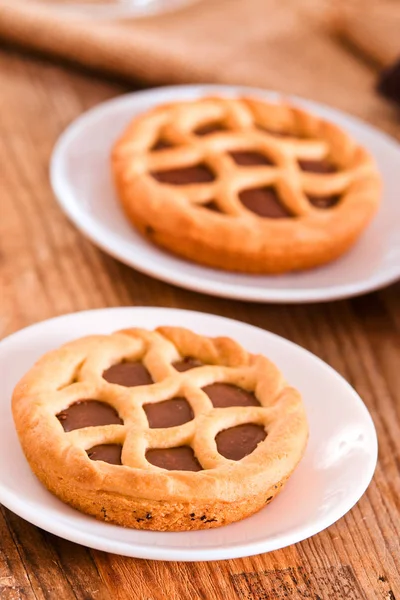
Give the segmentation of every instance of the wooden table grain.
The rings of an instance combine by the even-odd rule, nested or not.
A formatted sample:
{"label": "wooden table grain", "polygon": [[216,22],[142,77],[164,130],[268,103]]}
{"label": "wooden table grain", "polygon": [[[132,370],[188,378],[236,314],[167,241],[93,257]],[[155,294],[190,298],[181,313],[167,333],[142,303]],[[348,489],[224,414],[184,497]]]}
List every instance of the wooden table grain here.
{"label": "wooden table grain", "polygon": [[[97,249],[69,223],[56,204],[48,181],[48,165],[54,142],[65,127],[85,109],[130,89],[127,85],[99,79],[93,75],[4,48],[0,50],[0,190],[1,208],[0,231],[0,337],[38,321],[73,311],[110,306],[133,305],[182,307],[232,317],[270,330],[306,348],[330,364],[356,388],[370,410],[378,431],[380,450],[376,474],[366,494],[350,512],[327,530],[301,543],[279,551],[243,559],[206,563],[170,563],[131,559],[95,551],[70,543],[36,528],[1,506],[0,512],[0,600],[227,600],[308,599],[400,600],[400,283],[357,299],[317,305],[282,306],[253,304],[214,298],[182,290],[150,278],[124,266]],[[343,94],[347,94],[347,108],[363,115],[360,90],[372,96],[373,72],[353,58],[357,90],[343,90],[337,82],[337,96],[343,106]],[[398,136],[399,122],[393,109],[373,99],[363,117]]]}

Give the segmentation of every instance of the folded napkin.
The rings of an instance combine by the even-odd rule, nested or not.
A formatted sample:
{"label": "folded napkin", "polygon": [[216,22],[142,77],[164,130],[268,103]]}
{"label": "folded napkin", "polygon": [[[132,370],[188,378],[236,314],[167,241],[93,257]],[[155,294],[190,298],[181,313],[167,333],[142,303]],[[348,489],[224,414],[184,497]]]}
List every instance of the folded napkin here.
{"label": "folded napkin", "polygon": [[324,20],[326,13],[326,3],[319,0],[199,0],[183,9],[145,19],[108,21],[78,17],[35,0],[0,0],[0,41],[82,65],[99,72],[150,85],[207,82],[252,85],[307,97],[336,106],[368,119],[370,114],[375,123],[385,128],[392,127],[392,116],[380,99],[372,93],[376,77],[375,73],[366,69],[357,59],[349,60],[348,53],[328,31]]}
{"label": "folded napkin", "polygon": [[0,38],[17,45],[88,66],[95,70],[150,84],[205,82],[239,83],[269,87],[331,102],[335,87],[338,104],[342,102],[337,84],[338,78],[344,87],[357,84],[357,74],[354,66],[343,61],[343,52],[323,31],[317,18],[320,9],[312,9],[320,3],[301,0],[201,0],[175,12],[138,20],[102,21],[77,17],[32,0],[0,0]]}
{"label": "folded napkin", "polygon": [[[267,73],[274,70],[276,43],[285,47],[285,40],[290,42],[287,51],[296,46],[290,40],[293,30],[298,24],[299,17],[288,8],[289,4],[295,5],[294,0],[283,6],[281,0],[200,0],[177,11],[139,20],[102,21],[79,17],[30,0],[0,0],[0,38],[53,55],[69,59],[100,71],[150,83],[217,81],[260,83]],[[266,61],[271,61],[270,67],[266,66]]]}

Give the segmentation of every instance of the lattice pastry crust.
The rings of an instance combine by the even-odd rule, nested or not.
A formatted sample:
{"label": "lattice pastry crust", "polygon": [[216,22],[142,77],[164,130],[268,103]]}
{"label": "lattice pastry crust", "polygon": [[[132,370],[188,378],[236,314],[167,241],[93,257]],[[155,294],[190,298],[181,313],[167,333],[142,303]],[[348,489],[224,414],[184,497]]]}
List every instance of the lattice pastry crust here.
{"label": "lattice pastry crust", "polygon": [[[115,145],[112,154],[112,168],[120,200],[127,216],[142,234],[155,243],[190,260],[222,269],[252,273],[277,273],[314,267],[337,258],[354,243],[376,212],[380,197],[380,178],[371,156],[339,127],[288,104],[276,104],[254,99],[205,98],[193,101],[173,103],[157,107],[135,118]],[[264,190],[259,197],[255,197],[255,190]]]}
{"label": "lattice pastry crust", "polygon": [[[282,488],[303,455],[309,430],[299,392],[287,385],[278,369],[264,356],[250,354],[230,338],[206,338],[183,328],[162,327],[153,332],[139,329],[129,329],[109,335],[96,335],[76,340],[43,356],[16,387],[13,397],[13,415],[22,447],[33,471],[49,490],[70,505],[97,518],[129,527],[159,530],[185,530],[216,527],[244,518],[268,504]],[[257,425],[265,437],[251,453],[240,459],[227,458],[219,453],[216,440],[221,432],[249,423]],[[64,431],[65,412],[90,400],[108,404],[121,422]],[[180,426],[150,428],[147,416],[148,407],[175,397],[184,398],[191,408],[193,418]],[[193,452],[202,471],[167,470],[148,461],[149,451],[184,447]],[[216,409],[205,389],[216,382],[228,384],[229,389],[254,391],[257,406],[234,406]],[[154,383],[132,387],[126,387],[104,380],[108,369],[114,365],[138,363],[146,368]],[[122,448],[121,465],[92,459],[96,448]],[[172,365],[195,359],[195,367],[180,372]]]}

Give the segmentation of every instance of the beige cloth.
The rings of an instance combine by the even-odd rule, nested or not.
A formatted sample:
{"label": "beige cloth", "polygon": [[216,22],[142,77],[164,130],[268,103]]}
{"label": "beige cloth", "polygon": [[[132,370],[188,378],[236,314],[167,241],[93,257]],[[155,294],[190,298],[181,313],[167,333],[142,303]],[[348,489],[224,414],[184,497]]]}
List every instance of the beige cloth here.
{"label": "beige cloth", "polygon": [[35,4],[34,0],[0,0],[0,38],[20,47],[81,64],[101,73],[111,74],[148,85],[203,82],[236,83],[273,89],[310,98],[333,105],[366,118],[370,116],[383,127],[389,127],[392,122],[389,108],[373,92],[376,80],[376,73],[350,54],[330,33],[326,20],[326,8],[332,0],[211,0],[201,0],[176,12],[140,20],[105,22],[73,18],[42,4]]}
{"label": "beige cloth", "polygon": [[229,82],[263,86],[298,94],[329,102],[339,79],[344,86],[357,85],[357,75],[351,64],[339,59],[341,52],[323,30],[319,18],[321,12],[321,0],[202,0],[176,12],[133,21],[101,22],[66,17],[48,6],[35,4],[33,0],[0,0],[0,38],[21,46],[82,64],[99,71],[150,84],[194,82]]}
{"label": "beige cloth", "polygon": [[[299,27],[300,14],[292,8],[297,4],[294,0],[288,3],[281,0],[200,0],[196,3],[173,13],[161,15],[151,18],[132,21],[108,22],[77,20],[63,16],[46,6],[37,5],[31,0],[0,0],[0,37],[23,46],[78,62],[101,71],[153,83],[208,81],[224,81],[274,85],[279,88],[280,77],[276,54],[284,52],[278,63],[287,58],[287,70],[283,79],[290,78],[293,64],[298,50],[297,39],[305,27]],[[267,80],[272,71],[275,81]]]}

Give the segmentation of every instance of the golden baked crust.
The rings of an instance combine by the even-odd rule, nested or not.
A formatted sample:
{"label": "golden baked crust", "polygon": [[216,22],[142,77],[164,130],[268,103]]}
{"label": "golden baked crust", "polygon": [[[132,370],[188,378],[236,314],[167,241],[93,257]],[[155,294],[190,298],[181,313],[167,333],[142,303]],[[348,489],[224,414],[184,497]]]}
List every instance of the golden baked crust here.
{"label": "golden baked crust", "polygon": [[[254,99],[203,98],[195,101],[174,103],[157,107],[135,118],[115,145],[112,154],[112,169],[120,200],[127,216],[145,237],[172,252],[199,263],[218,268],[249,273],[277,273],[314,267],[337,258],[350,248],[370,221],[378,207],[381,187],[380,178],[371,156],[339,127],[288,104],[274,104]],[[239,199],[242,190],[273,186],[282,204],[293,218],[266,218],[252,212]],[[214,181],[182,185],[174,185],[157,181],[151,173],[189,167],[201,164],[207,165],[215,177]],[[231,155],[232,151],[261,153],[273,161],[273,165],[237,165]],[[336,172],[321,173],[301,170],[298,159],[305,161],[328,161],[335,165]],[[340,201],[328,208],[321,208],[321,201],[314,205],[310,198],[324,198],[340,195]],[[197,129],[215,123],[226,129],[204,135],[196,134]],[[159,141],[172,145],[159,150],[154,147]]]}
{"label": "golden baked crust", "polygon": [[[287,385],[278,369],[266,357],[250,354],[230,338],[206,338],[183,328],[162,327],[153,332],[139,329],[131,329],[109,335],[90,336],[71,342],[43,356],[16,386],[12,401],[13,416],[22,447],[33,471],[50,491],[67,503],[100,519],[135,528],[159,530],[188,530],[221,526],[248,516],[270,502],[282,488],[304,453],[309,429],[299,392]],[[84,428],[66,432],[56,415],[82,399],[94,399],[110,404],[116,411],[124,423]],[[219,432],[244,423],[254,423],[263,426],[268,434],[252,453],[237,461],[228,459],[218,453],[215,438]],[[193,409],[194,419],[176,427],[151,429],[142,406],[176,397],[185,397]],[[148,462],[145,453],[150,448],[168,448],[190,445],[204,471],[168,471]],[[216,382],[229,383],[254,392],[261,406],[234,406],[227,408],[214,408],[208,396],[201,388]],[[102,375],[109,367],[127,360],[142,362],[153,378],[154,384],[135,387],[127,387],[107,382]],[[87,450],[99,444],[122,444],[122,466],[89,459]],[[205,365],[179,373],[171,364],[187,356],[195,357]]]}

